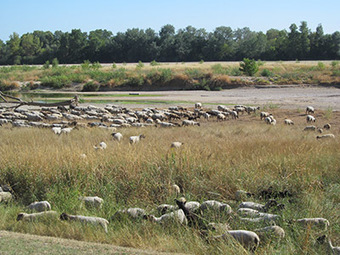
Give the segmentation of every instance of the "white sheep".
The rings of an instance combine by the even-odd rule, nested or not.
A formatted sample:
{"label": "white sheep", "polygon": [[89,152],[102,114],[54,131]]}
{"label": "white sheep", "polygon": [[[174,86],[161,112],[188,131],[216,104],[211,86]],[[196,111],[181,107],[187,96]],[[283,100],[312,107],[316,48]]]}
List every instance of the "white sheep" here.
{"label": "white sheep", "polygon": [[235,199],[236,201],[240,201],[246,199],[246,198],[251,196],[254,194],[245,191],[243,190],[237,190],[235,193]]}
{"label": "white sheep", "polygon": [[114,138],[113,139],[120,142],[123,138],[123,135],[121,133],[117,132],[118,133],[113,133],[110,135]]}
{"label": "white sheep", "polygon": [[311,115],[307,115],[306,118],[307,123],[314,122],[316,122],[316,118],[315,117]]}
{"label": "white sheep", "polygon": [[200,206],[200,210],[203,212],[207,210],[212,210],[221,212],[225,212],[228,214],[232,213],[232,209],[228,204],[219,202],[220,201],[212,200],[206,200],[208,201],[204,201]]}
{"label": "white sheep", "polygon": [[205,118],[208,122],[211,116],[210,114],[205,112],[206,113],[203,113],[204,120]]}
{"label": "white sheep", "polygon": [[197,102],[196,104],[195,102],[195,109],[201,109],[202,107],[202,103]]}
{"label": "white sheep", "polygon": [[94,146],[95,151],[96,150],[100,150],[98,149],[103,150],[107,148],[107,144],[105,142],[101,142],[100,141],[99,146]]}
{"label": "white sheep", "polygon": [[186,202],[184,206],[185,206],[186,209],[190,212],[194,212],[199,209],[201,204],[199,202],[195,201],[189,201],[187,202]]}
{"label": "white sheep", "polygon": [[52,127],[52,132],[53,130],[54,134],[60,135],[61,133],[61,129],[62,131],[61,127]]}
{"label": "white sheep", "polygon": [[129,209],[118,210],[112,217],[112,219],[114,219],[121,216],[126,215],[131,218],[134,219],[143,218],[146,214],[145,210],[140,208],[127,208]]}
{"label": "white sheep", "polygon": [[287,117],[284,121],[284,124],[289,125],[294,125],[294,123],[291,119],[287,119]]}
{"label": "white sheep", "polygon": [[99,209],[102,208],[102,205],[104,201],[103,199],[97,196],[86,196],[84,197],[82,196],[78,199],[84,202],[86,207],[89,208],[95,208]]}
{"label": "white sheep", "polygon": [[284,229],[278,226],[268,226],[263,228],[257,229],[255,229],[254,232],[256,232],[262,241],[263,240],[268,238],[272,239],[273,238],[283,239],[285,237],[285,233]]}
{"label": "white sheep", "polygon": [[171,148],[179,148],[185,143],[179,142],[172,142],[171,144]]}
{"label": "white sheep", "polygon": [[305,131],[314,131],[318,128],[316,126],[312,125],[311,126],[307,126],[302,130]]}
{"label": "white sheep", "polygon": [[108,230],[107,227],[109,223],[106,219],[99,217],[88,216],[76,215],[71,215],[64,213],[63,212],[60,216],[61,221],[62,220],[75,221],[80,222],[86,224],[99,225],[102,227],[107,234]]}
{"label": "white sheep", "polygon": [[44,218],[57,218],[58,215],[56,211],[45,211],[41,212],[28,214],[26,213],[19,213],[17,216],[17,221],[23,220],[21,221],[33,221],[38,220]]}
{"label": "white sheep", "polygon": [[324,218],[301,218],[303,219],[298,219],[294,221],[301,226],[308,227],[308,226],[315,227],[325,230],[329,227],[330,224],[328,220]]}
{"label": "white sheep", "polygon": [[173,222],[177,222],[181,224],[187,225],[188,222],[186,217],[182,209],[180,209],[173,212],[165,214],[160,217],[156,217],[153,215],[148,215],[144,216],[144,219],[147,219],[153,221],[151,222],[156,222],[160,224],[167,224]]}
{"label": "white sheep", "polygon": [[264,119],[270,115],[268,112],[261,112],[260,115],[261,120]]}
{"label": "white sheep", "polygon": [[210,222],[207,226],[209,230],[215,231],[218,232],[224,233],[229,230],[230,230],[230,226],[226,223],[219,223]]}
{"label": "white sheep", "polygon": [[236,119],[239,118],[238,113],[237,111],[232,111],[230,112],[232,119]]}
{"label": "white sheep", "polygon": [[183,120],[182,122],[182,126],[196,126],[194,125],[200,126],[200,123],[190,120]]}
{"label": "white sheep", "polygon": [[130,142],[130,144],[136,144],[137,143],[142,139],[146,137],[142,134],[138,136],[130,136],[129,140]]}
{"label": "white sheep", "polygon": [[306,114],[314,113],[315,111],[314,107],[312,106],[307,106],[306,110]]}
{"label": "white sheep", "polygon": [[254,232],[253,231],[241,230],[232,230],[228,231],[224,234],[219,236],[215,236],[214,239],[229,239],[230,235],[231,236],[236,240],[245,248],[253,252],[255,252],[255,251],[259,245],[260,239],[258,235]]}
{"label": "white sheep", "polygon": [[178,209],[178,207],[174,205],[166,204],[162,204],[158,206],[157,207],[157,211],[162,214],[164,214],[168,212],[169,211],[173,211],[177,209]]}
{"label": "white sheep", "polygon": [[39,212],[47,211],[51,210],[51,206],[49,202],[47,201],[37,201],[39,202],[34,202],[27,206],[26,208],[29,210],[33,210]]}
{"label": "white sheep", "polygon": [[333,134],[326,134],[324,135],[318,136],[315,138],[320,139],[335,139],[335,135]]}
{"label": "white sheep", "polygon": [[0,202],[6,202],[12,199],[12,194],[9,192],[0,192]]}
{"label": "white sheep", "polygon": [[239,206],[239,208],[248,208],[253,209],[259,211],[266,212],[270,207],[278,205],[276,204],[278,203],[274,200],[269,200],[265,205],[253,202],[242,202]]}
{"label": "white sheep", "polygon": [[329,237],[326,241],[327,237],[328,236],[324,235],[317,238],[317,243],[321,244],[322,245],[327,246],[324,248],[328,249],[329,253],[336,255],[340,255],[340,249],[339,245],[338,247],[333,246]]}

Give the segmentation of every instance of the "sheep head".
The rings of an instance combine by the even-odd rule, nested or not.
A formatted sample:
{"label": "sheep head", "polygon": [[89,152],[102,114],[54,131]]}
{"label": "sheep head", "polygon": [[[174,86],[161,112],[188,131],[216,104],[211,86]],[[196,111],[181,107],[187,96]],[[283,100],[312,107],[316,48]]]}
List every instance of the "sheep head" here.
{"label": "sheep head", "polygon": [[17,219],[15,220],[19,221],[23,219],[25,214],[26,213],[21,213],[17,215]]}
{"label": "sheep head", "polygon": [[70,218],[68,214],[64,213],[63,212],[60,216],[60,220],[69,220]]}

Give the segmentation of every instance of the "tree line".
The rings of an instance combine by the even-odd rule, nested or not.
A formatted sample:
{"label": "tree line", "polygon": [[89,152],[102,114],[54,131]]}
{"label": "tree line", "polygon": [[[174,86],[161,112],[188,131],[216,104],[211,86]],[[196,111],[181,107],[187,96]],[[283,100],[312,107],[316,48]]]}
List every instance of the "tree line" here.
{"label": "tree line", "polygon": [[57,31],[53,33],[49,31],[36,31],[20,35],[14,32],[5,43],[0,39],[0,65],[23,64],[42,64],[55,58],[61,63],[81,63],[85,60],[107,63],[118,62],[136,62],[140,61],[147,62],[154,60],[162,62],[204,61],[239,61],[245,58],[249,58],[265,60],[333,60],[340,59],[340,32],[336,31],[332,34],[325,34],[320,23],[314,32],[309,29],[306,22],[302,21],[299,27],[295,24],[290,25],[289,30],[270,29],[266,33],[252,31],[247,27],[234,30],[226,26],[217,27],[213,32],[208,32],[203,28],[198,29],[191,26],[176,31],[174,26],[169,24],[162,27],[158,33],[150,28],[145,30],[136,28],[129,29],[125,32],[118,32],[115,36],[111,31],[100,29],[88,32],[83,32],[79,29],[74,29],[70,32]]}

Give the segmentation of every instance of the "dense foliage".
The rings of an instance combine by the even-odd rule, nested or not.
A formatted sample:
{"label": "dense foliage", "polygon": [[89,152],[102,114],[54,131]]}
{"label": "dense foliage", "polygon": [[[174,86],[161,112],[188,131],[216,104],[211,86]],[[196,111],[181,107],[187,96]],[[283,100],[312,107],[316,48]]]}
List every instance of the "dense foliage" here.
{"label": "dense foliage", "polygon": [[119,32],[115,35],[110,31],[99,29],[88,32],[83,32],[79,29],[74,29],[70,32],[57,31],[53,33],[49,31],[35,31],[21,36],[14,32],[6,42],[0,41],[0,64],[43,64],[54,59],[62,63],[81,63],[85,60],[110,63],[114,62],[163,61],[199,61],[203,59],[207,61],[223,61],[240,60],[247,58],[270,60],[312,60],[340,59],[340,32],[336,31],[332,34],[324,34],[321,23],[313,33],[307,26],[307,22],[303,21],[299,27],[295,24],[290,25],[289,31],[284,30],[270,29],[265,33],[252,31],[247,27],[240,29],[233,30],[229,27],[224,26],[218,27],[212,32],[207,32],[204,28],[197,29],[191,26],[175,31],[175,27],[169,24],[162,27],[158,34],[151,28],[145,30],[136,28],[128,29],[125,33]]}

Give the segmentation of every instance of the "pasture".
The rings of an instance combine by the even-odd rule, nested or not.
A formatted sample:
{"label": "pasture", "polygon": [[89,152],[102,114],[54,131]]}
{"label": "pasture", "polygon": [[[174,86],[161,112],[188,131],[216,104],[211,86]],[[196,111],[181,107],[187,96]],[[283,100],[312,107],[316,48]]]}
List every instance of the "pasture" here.
{"label": "pasture", "polygon": [[[280,213],[279,225],[286,231],[286,237],[282,241],[272,240],[261,242],[257,254],[328,254],[315,244],[316,238],[327,232],[336,246],[340,244],[340,145],[339,135],[340,113],[322,109],[315,113],[318,127],[330,122],[333,128],[325,133],[334,133],[336,139],[316,140],[318,133],[303,131],[307,119],[303,109],[280,109],[273,107],[270,111],[277,120],[277,126],[268,125],[260,120],[259,113],[240,115],[240,119],[217,122],[215,118],[209,121],[200,120],[201,126],[164,128],[154,126],[142,128],[131,127],[119,129],[124,137],[121,142],[113,141],[109,129],[82,127],[68,134],[56,135],[50,129],[32,128],[13,128],[7,124],[0,127],[0,184],[8,184],[13,190],[14,200],[0,205],[0,229],[17,232],[95,242],[156,251],[198,254],[245,254],[244,248],[232,241],[208,243],[198,229],[176,224],[162,226],[143,220],[131,220],[127,218],[110,221],[107,234],[99,228],[56,220],[29,223],[16,221],[16,215],[24,210],[24,206],[34,201],[49,200],[54,211],[102,217],[108,219],[120,209],[131,207],[141,207],[151,214],[157,214],[156,206],[163,203],[174,204],[175,195],[171,190],[171,184],[177,184],[182,188],[181,195],[187,199],[201,202],[210,199],[226,202],[236,211],[239,203],[234,200],[235,191],[241,189],[256,194],[250,201],[267,202],[257,194],[271,186],[276,191],[288,190],[293,196],[277,199],[286,206]],[[207,221],[228,223],[232,229],[242,229],[253,230],[266,224],[240,221],[236,216],[206,215]],[[329,232],[296,226],[290,220],[307,217],[324,217],[330,221]],[[85,195],[102,197],[105,201],[101,210],[86,209],[77,198]],[[128,136],[143,134],[147,137],[135,145],[129,145]],[[181,148],[171,150],[170,145],[174,140],[185,143]],[[107,144],[107,150],[95,150],[93,146],[103,141]],[[296,123],[292,126],[283,125],[283,120],[288,117]],[[86,153],[86,159],[80,156]]]}

